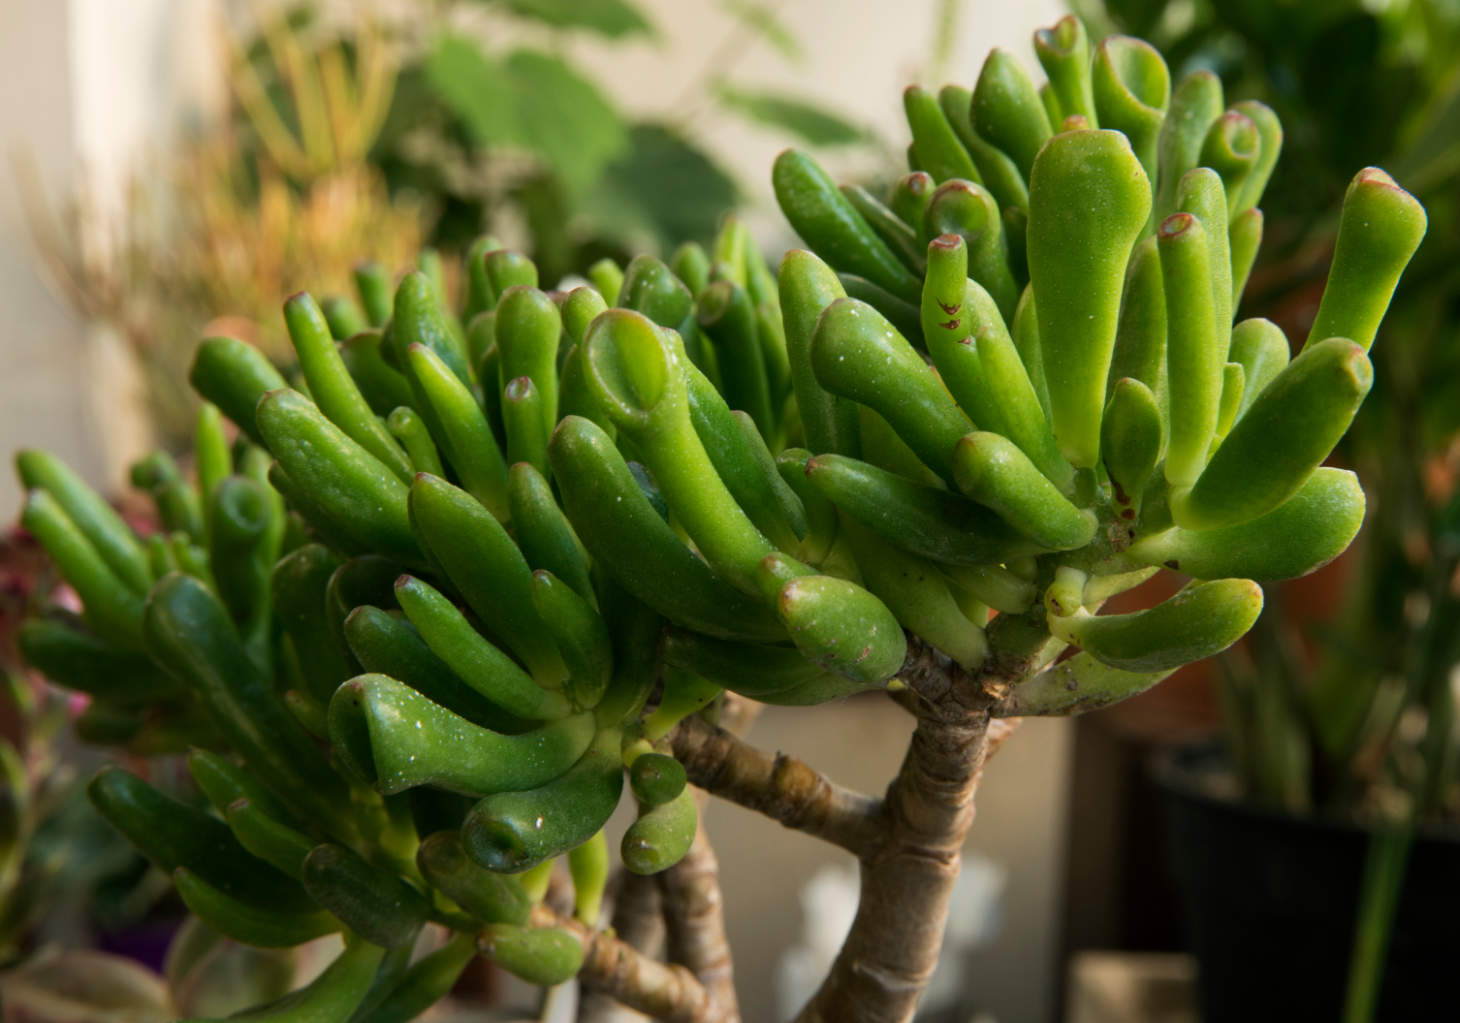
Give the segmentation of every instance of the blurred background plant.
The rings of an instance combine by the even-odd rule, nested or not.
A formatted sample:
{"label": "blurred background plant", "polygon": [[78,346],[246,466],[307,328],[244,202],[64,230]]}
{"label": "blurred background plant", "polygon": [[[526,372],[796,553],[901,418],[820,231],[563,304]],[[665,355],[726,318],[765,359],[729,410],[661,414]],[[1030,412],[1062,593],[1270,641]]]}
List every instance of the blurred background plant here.
{"label": "blurred background plant", "polygon": [[[345,14],[310,3],[271,8],[249,3],[233,23],[219,26],[230,92],[223,116],[191,127],[178,146],[151,159],[128,190],[123,215],[105,219],[85,194],[59,220],[49,215],[41,184],[22,162],[18,167],[37,246],[52,284],[88,319],[115,328],[141,362],[154,426],[163,445],[179,446],[194,413],[183,370],[200,332],[232,334],[280,355],[286,350],[277,302],[307,280],[344,292],[352,263],[366,257],[397,271],[425,244],[452,253],[486,230],[530,254],[550,283],[597,260],[708,237],[742,193],[732,175],[694,139],[707,109],[730,112],[780,136],[813,147],[872,147],[877,140],[858,122],[815,102],[734,82],[734,65],[752,46],[766,45],[790,63],[802,59],[801,45],[766,2],[720,0],[730,28],[694,81],[651,119],[629,120],[571,54],[659,36],[650,18],[627,0],[416,0],[389,8],[347,6]],[[104,239],[83,249],[78,239]]]}
{"label": "blurred background plant", "polygon": [[[0,904],[0,967],[12,966],[45,941],[72,942],[89,925],[108,927],[134,923],[165,889],[154,884],[141,889],[135,884],[147,865],[96,816],[79,784],[89,764],[77,755],[66,728],[81,706],[24,666],[16,644],[21,620],[53,602],[66,603],[66,589],[38,544],[20,529],[10,529],[0,539],[0,723]],[[81,920],[83,905],[91,919]]]}
{"label": "blurred background plant", "polygon": [[[93,809],[81,783],[105,758],[100,752],[78,749],[67,725],[84,741],[107,742],[94,731],[105,722],[85,723],[88,701],[83,693],[59,691],[23,664],[17,648],[18,627],[40,607],[77,604],[33,537],[14,528],[0,538],[0,860],[0,1003],[6,1023],[160,1023],[186,1017],[220,1017],[280,995],[323,968],[338,950],[338,941],[324,940],[297,950],[252,948],[227,939],[194,920],[184,921],[185,911],[166,874],[151,865]],[[183,798],[198,798],[179,759],[132,760],[163,788]]]}
{"label": "blurred background plant", "polygon": [[1460,509],[1456,485],[1460,459],[1460,64],[1460,4],[1452,0],[1275,4],[1253,0],[1076,0],[1072,5],[1102,30],[1146,35],[1177,70],[1205,67],[1219,74],[1230,98],[1259,98],[1276,109],[1285,128],[1284,154],[1269,188],[1263,247],[1240,316],[1268,316],[1293,337],[1305,337],[1317,306],[1337,226],[1330,216],[1355,166],[1382,165],[1428,207],[1430,230],[1396,295],[1375,351],[1376,383],[1339,455],[1358,470],[1370,497],[1368,521],[1353,554],[1313,580],[1269,588],[1269,608],[1248,644],[1221,659],[1219,689],[1234,769],[1245,796],[1290,811],[1356,814],[1371,821],[1460,815],[1460,725],[1455,712],[1460,662]]}

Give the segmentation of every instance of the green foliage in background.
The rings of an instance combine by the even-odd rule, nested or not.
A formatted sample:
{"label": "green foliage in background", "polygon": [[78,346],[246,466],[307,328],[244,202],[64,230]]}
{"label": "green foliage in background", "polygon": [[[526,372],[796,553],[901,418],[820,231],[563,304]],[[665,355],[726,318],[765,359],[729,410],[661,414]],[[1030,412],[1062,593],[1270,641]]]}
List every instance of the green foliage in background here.
{"label": "green foliage in background", "polygon": [[[585,268],[595,259],[657,245],[663,252],[685,239],[709,240],[720,217],[737,201],[739,185],[706,145],[699,124],[708,115],[726,110],[783,137],[820,148],[869,144],[868,131],[845,113],[797,96],[734,81],[733,67],[748,50],[764,44],[792,64],[803,58],[800,44],[769,4],[730,0],[720,5],[730,27],[694,80],[672,93],[660,112],[644,120],[622,114],[605,89],[567,55],[569,41],[604,48],[630,46],[653,49],[668,46],[646,14],[627,2],[548,3],[457,0],[439,7],[444,14],[468,15],[483,9],[495,16],[487,30],[473,30],[469,18],[446,19],[428,37],[410,40],[393,105],[372,157],[394,188],[412,188],[431,198],[438,207],[432,241],[450,250],[462,247],[509,209],[524,218],[531,240],[529,252],[550,280]],[[537,40],[531,44],[497,42],[498,38]]]}

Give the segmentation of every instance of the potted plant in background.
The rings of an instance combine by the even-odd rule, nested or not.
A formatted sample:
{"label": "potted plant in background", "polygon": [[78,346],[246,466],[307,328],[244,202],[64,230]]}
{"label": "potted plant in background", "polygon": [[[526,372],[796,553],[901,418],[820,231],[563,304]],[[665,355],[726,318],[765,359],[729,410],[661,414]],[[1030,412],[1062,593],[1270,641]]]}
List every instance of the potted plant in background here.
{"label": "potted plant in background", "polygon": [[[1460,659],[1457,631],[1455,457],[1460,422],[1452,384],[1460,357],[1460,278],[1454,270],[1460,239],[1454,211],[1460,176],[1460,81],[1449,57],[1460,38],[1460,18],[1445,4],[1421,2],[1385,7],[1211,3],[1188,5],[1106,3],[1087,15],[1113,27],[1147,33],[1173,64],[1211,68],[1234,95],[1254,96],[1274,106],[1287,126],[1283,160],[1273,178],[1265,244],[1242,309],[1294,329],[1310,324],[1322,293],[1321,269],[1339,226],[1323,212],[1354,162],[1382,163],[1430,207],[1432,227],[1396,296],[1375,354],[1376,384],[1337,457],[1358,471],[1371,498],[1368,521],[1352,554],[1305,583],[1268,588],[1269,609],[1248,643],[1215,662],[1230,774],[1219,803],[1203,796],[1174,803],[1173,861],[1190,897],[1209,1019],[1239,1018],[1259,996],[1266,1006],[1347,1018],[1415,1018],[1431,1009],[1425,989],[1410,982],[1454,957],[1457,939],[1433,898],[1435,879],[1453,875],[1460,829],[1454,670]],[[1177,792],[1217,792],[1185,771]],[[1241,813],[1226,803],[1234,794],[1255,810]],[[1237,927],[1249,935],[1237,950],[1231,935]]]}
{"label": "potted plant in background", "polygon": [[[482,956],[536,985],[578,981],[667,1020],[737,1018],[715,863],[689,782],[857,855],[863,895],[846,944],[800,1020],[909,1020],[934,964],[982,769],[1022,716],[1078,713],[1127,699],[1240,638],[1260,613],[1261,581],[1304,574],[1342,552],[1360,527],[1365,501],[1352,473],[1322,466],[1373,380],[1367,349],[1426,222],[1420,204],[1374,167],[1352,180],[1316,333],[1292,360],[1279,328],[1232,317],[1262,234],[1259,202],[1281,138],[1274,114],[1259,104],[1226,115],[1206,76],[1172,83],[1160,55],[1135,38],[1092,43],[1073,17],[1035,37],[1050,83],[1041,90],[1009,54],[991,54],[973,89],[907,90],[912,169],[882,202],[857,188],[839,189],[805,153],[782,153],[772,177],[785,216],[808,245],[771,270],[732,218],[709,247],[595,266],[592,287],[546,292],[532,261],[486,237],[468,249],[458,304],[426,273],[360,272],[358,301],[290,297],[283,314],[297,362],[286,378],[255,348],[229,337],[203,341],[190,374],[206,404],[197,422],[194,481],[153,460],[134,477],[153,497],[163,532],[139,538],[55,459],[34,451],[17,459],[29,495],[23,518],[82,597],[83,620],[27,627],[23,652],[52,679],[84,688],[106,676],[120,744],[184,745],[200,795],[190,806],[122,769],[105,769],[88,787],[97,808],[162,870],[206,925],[248,945],[288,947],[340,933],[339,954],[316,980],[251,1017],[409,1020],[445,995],[470,960]],[[806,707],[863,691],[883,692],[918,722],[904,764],[882,799],[846,790],[791,756],[770,757],[743,739],[758,702]],[[603,904],[611,863],[604,827],[627,784],[638,810],[619,844],[623,891],[654,876],[670,943],[664,962],[613,935]],[[1106,600],[1168,569],[1188,580],[1173,597],[1129,614],[1098,614]]]}

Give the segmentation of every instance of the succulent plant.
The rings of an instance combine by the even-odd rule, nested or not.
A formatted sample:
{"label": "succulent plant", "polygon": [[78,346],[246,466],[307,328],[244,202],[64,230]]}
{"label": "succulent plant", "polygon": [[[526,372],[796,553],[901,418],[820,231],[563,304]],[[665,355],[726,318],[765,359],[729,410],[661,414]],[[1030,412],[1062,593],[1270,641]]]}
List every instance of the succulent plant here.
{"label": "succulent plant", "polygon": [[[1225,110],[1217,79],[1199,72],[1175,86],[1154,49],[1118,36],[1093,47],[1074,18],[1035,37],[1050,83],[1040,90],[1010,55],[994,52],[973,89],[907,90],[913,170],[886,199],[837,186],[804,154],[782,153],[773,175],[783,212],[808,245],[771,269],[733,218],[711,246],[594,268],[592,287],[543,291],[532,263],[484,238],[467,253],[459,318],[430,275],[361,272],[359,301],[289,298],[284,314],[299,365],[291,383],[245,343],[214,337],[199,346],[191,381],[203,398],[195,487],[161,460],[139,474],[170,533],[142,541],[51,458],[21,455],[31,527],[83,598],[85,622],[33,627],[27,655],[56,681],[93,691],[96,706],[143,708],[123,742],[151,750],[188,743],[192,772],[217,814],[176,804],[125,771],[107,770],[91,784],[100,810],[174,880],[191,910],[228,937],[287,946],[338,929],[352,936],[339,962],[288,1005],[317,1000],[330,1019],[408,1019],[442,995],[475,951],[538,984],[580,979],[665,1019],[736,1018],[717,913],[690,914],[667,895],[713,884],[713,857],[698,830],[694,783],[852,851],[863,863],[863,901],[841,956],[802,1020],[906,1020],[933,965],[981,768],[1019,716],[1076,713],[1127,698],[1238,640],[1262,610],[1259,581],[1303,574],[1342,552],[1363,522],[1364,496],[1351,472],[1321,466],[1370,387],[1367,347],[1425,224],[1424,211],[1381,170],[1354,178],[1319,319],[1296,358],[1272,323],[1231,320],[1262,231],[1258,202],[1282,141],[1276,118],[1258,103]],[[751,702],[808,706],[869,690],[889,691],[919,722],[905,765],[883,801],[847,792],[792,758],[770,759],[733,734]],[[697,932],[668,967],[597,927],[609,861],[603,829],[627,781],[639,807],[620,854],[632,875],[663,873],[670,922]],[[1141,612],[1098,614],[1102,602],[1166,568],[1191,579],[1173,598]],[[571,867],[576,919],[543,901],[558,856]],[[457,936],[414,965],[408,949],[428,922]],[[231,450],[219,412],[241,431]]]}

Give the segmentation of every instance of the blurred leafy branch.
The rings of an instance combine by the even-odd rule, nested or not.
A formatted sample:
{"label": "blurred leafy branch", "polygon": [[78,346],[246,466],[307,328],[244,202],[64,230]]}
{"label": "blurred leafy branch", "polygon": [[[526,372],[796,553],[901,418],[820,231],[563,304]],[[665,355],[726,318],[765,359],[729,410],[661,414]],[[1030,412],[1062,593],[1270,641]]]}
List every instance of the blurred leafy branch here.
{"label": "blurred leafy branch", "polygon": [[[48,605],[75,600],[34,538],[16,529],[0,534],[0,971],[0,993],[11,1007],[10,968],[49,942],[72,940],[76,931],[96,927],[109,929],[132,924],[168,891],[159,876],[107,827],[88,802],[79,780],[84,773],[67,738],[67,724],[72,723],[83,701],[57,690],[24,666],[15,641],[20,622]],[[69,613],[53,607],[51,615]]]}
{"label": "blurred leafy branch", "polygon": [[344,292],[351,261],[363,255],[401,270],[424,245],[455,251],[486,230],[529,252],[550,283],[599,259],[712,236],[719,218],[742,197],[733,175],[694,137],[707,111],[726,112],[800,143],[822,148],[874,143],[864,126],[815,102],[734,80],[735,64],[758,44],[793,62],[802,59],[800,45],[773,5],[752,0],[722,0],[725,35],[688,85],[651,118],[629,118],[573,55],[628,45],[669,46],[649,17],[628,0],[421,0],[393,22],[364,7],[342,22],[305,3],[220,29],[230,88],[226,112],[149,162],[130,186],[121,216],[108,215],[93,196],[81,195],[60,223],[48,213],[39,179],[19,165],[40,254],[58,291],[89,320],[116,328],[141,361],[152,415],[163,443],[177,445],[190,427],[193,408],[180,370],[202,329],[242,337],[279,356],[286,350],[276,300],[306,280]]}
{"label": "blurred leafy branch", "polygon": [[[831,109],[795,96],[732,82],[734,67],[754,47],[763,44],[789,63],[802,60],[801,46],[771,3],[722,0],[726,33],[691,81],[649,117],[629,117],[573,54],[638,44],[661,49],[669,45],[647,14],[625,0],[442,0],[425,5],[432,15],[392,25],[399,61],[391,103],[365,159],[382,173],[392,194],[417,193],[428,202],[428,243],[457,250],[486,229],[501,234],[525,227],[529,251],[548,281],[585,268],[602,256],[711,236],[720,217],[741,197],[734,176],[695,138],[707,107],[733,114],[802,143],[823,147],[860,145],[873,141],[864,127]],[[289,109],[288,92],[299,79],[273,53],[266,35],[247,52],[276,109]],[[329,36],[329,28],[300,6],[289,15],[295,37]],[[625,58],[626,70],[646,57]]]}

